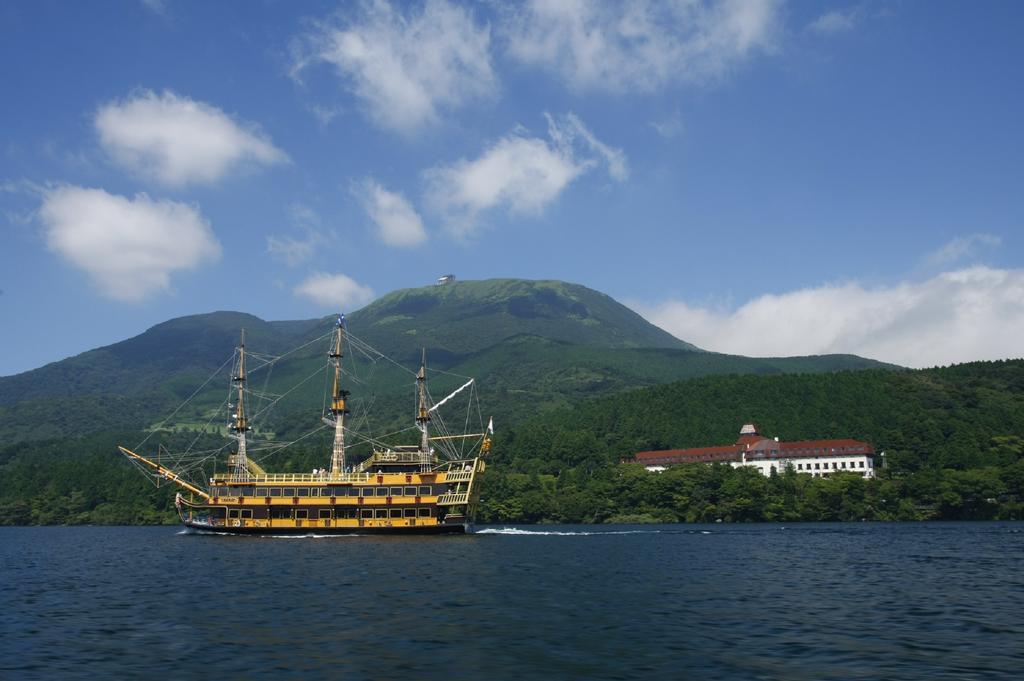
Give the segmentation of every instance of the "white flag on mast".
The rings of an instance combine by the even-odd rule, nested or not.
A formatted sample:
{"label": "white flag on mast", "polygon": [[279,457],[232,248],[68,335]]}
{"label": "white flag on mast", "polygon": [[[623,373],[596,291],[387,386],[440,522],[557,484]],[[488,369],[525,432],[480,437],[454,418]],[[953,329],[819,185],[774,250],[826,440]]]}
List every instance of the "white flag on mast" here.
{"label": "white flag on mast", "polygon": [[493,417],[490,417],[487,429],[489,433],[493,435],[494,433]]}

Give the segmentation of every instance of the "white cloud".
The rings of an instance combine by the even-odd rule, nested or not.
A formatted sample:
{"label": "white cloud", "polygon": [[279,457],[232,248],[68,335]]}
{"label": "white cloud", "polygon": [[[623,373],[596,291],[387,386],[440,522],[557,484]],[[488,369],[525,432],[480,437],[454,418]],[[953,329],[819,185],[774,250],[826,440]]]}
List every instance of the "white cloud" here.
{"label": "white cloud", "polygon": [[818,17],[807,26],[808,30],[819,33],[826,34],[833,34],[852,30],[859,22],[861,13],[858,7],[847,10],[833,10],[825,13]]}
{"label": "white cloud", "polygon": [[775,0],[725,0],[713,3],[634,0],[606,3],[583,0],[533,0],[524,7],[508,10],[503,34],[509,55],[525,64],[539,66],[555,72],[572,87],[579,90],[634,91],[651,91],[675,81],[702,81],[720,76],[755,50],[772,50],[777,27],[779,2]]}
{"label": "white cloud", "polygon": [[905,282],[888,288],[866,288],[856,283],[831,285],[756,298],[735,310],[713,310],[673,300],[639,311],[652,322],[683,339],[713,351],[758,356],[780,356],[834,353],[851,353],[914,368],[977,360],[1021,357],[1024,334],[1024,270],[978,267],[947,272],[918,283]]}
{"label": "white cloud", "polygon": [[194,206],[167,200],[155,200],[143,193],[131,198],[110,194],[103,190],[69,186],[64,186],[45,192],[39,214],[44,227],[48,248],[86,272],[104,295],[123,301],[138,301],[169,288],[171,272],[196,267],[204,262],[218,260],[221,250],[207,222]]}
{"label": "white cloud", "polygon": [[339,22],[326,24],[306,39],[307,47],[294,68],[296,75],[312,62],[325,62],[332,65],[350,88],[363,102],[378,125],[408,133],[437,119],[440,109],[454,109],[475,98],[491,96],[495,89],[497,80],[490,63],[490,27],[476,25],[469,11],[442,0],[428,0],[419,11],[406,4],[404,14],[384,0],[364,3],[343,13]]}
{"label": "white cloud", "polygon": [[928,266],[938,267],[947,266],[955,262],[974,257],[982,248],[994,248],[1000,246],[1002,242],[1000,236],[983,233],[975,233],[964,237],[958,237],[951,240],[942,247],[927,256],[925,262]]}
{"label": "white cloud", "polygon": [[289,217],[293,227],[302,233],[301,237],[289,235],[270,235],[266,237],[268,254],[283,261],[290,266],[296,266],[310,259],[314,255],[316,248],[325,240],[321,233],[322,223],[319,216],[311,209],[300,204],[295,204],[289,207]]}
{"label": "white cloud", "polygon": [[425,241],[427,236],[420,216],[400,193],[390,192],[377,182],[370,178],[356,185],[353,191],[376,226],[379,238],[388,245],[404,247],[417,245]]}
{"label": "white cloud", "polygon": [[345,311],[359,308],[374,299],[375,295],[371,288],[360,284],[344,274],[330,274],[317,271],[293,289],[294,294],[304,297],[325,308],[337,311]]}
{"label": "white cloud", "polygon": [[624,153],[599,141],[573,113],[557,119],[547,116],[550,141],[514,134],[504,137],[474,160],[460,160],[450,165],[434,168],[425,173],[428,189],[428,202],[446,218],[448,228],[456,234],[464,235],[472,231],[480,214],[491,209],[504,208],[511,214],[539,214],[575,179],[604,161],[612,178],[621,181],[628,177],[628,167]]}
{"label": "white cloud", "polygon": [[244,162],[271,164],[286,161],[288,157],[252,124],[238,123],[218,108],[168,91],[158,94],[148,90],[135,93],[127,99],[110,102],[100,107],[95,116],[94,124],[103,147],[118,164],[170,186],[216,182],[233,167]]}

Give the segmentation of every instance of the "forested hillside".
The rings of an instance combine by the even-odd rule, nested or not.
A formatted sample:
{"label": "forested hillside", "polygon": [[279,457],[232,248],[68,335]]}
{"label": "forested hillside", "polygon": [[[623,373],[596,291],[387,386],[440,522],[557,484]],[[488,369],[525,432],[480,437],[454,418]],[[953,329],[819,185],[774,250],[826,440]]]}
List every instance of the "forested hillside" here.
{"label": "forested hillside", "polygon": [[[511,429],[496,449],[483,515],[489,521],[590,521],[642,519],[703,521],[726,520],[808,520],[1022,518],[1024,510],[1024,360],[976,363],[919,371],[867,371],[812,375],[707,377],[639,390],[546,414]],[[851,437],[871,442],[885,457],[877,480],[866,481],[852,474],[822,479],[791,473],[768,479],[749,469],[699,465],[673,467],[660,475],[620,461],[641,450],[734,443],[741,423],[756,421],[762,432],[786,440]]]}
{"label": "forested hillside", "polygon": [[[1024,360],[974,363],[919,371],[850,371],[827,374],[751,376],[707,376],[584,401],[576,407],[550,411],[506,428],[498,415],[498,430],[483,492],[480,522],[705,521],[1024,518]],[[169,519],[173,489],[156,490],[115,452],[112,442],[137,442],[141,434],[106,432],[83,438],[11,445],[0,450],[0,523],[91,522],[149,522]],[[750,469],[698,465],[673,467],[660,475],[619,461],[640,450],[728,443],[735,441],[741,423],[756,421],[762,432],[786,439],[849,437],[870,441],[886,458],[876,481],[845,473],[826,479],[788,473],[767,479]],[[274,470],[301,470],[324,463],[328,443],[312,441],[290,449]],[[173,445],[195,436],[186,430],[154,436]]]}

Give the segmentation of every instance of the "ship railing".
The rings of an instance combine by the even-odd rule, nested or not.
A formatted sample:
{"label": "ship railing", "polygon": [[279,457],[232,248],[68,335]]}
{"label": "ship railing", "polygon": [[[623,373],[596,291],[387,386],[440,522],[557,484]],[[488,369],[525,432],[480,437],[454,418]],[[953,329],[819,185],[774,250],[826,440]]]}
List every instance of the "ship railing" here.
{"label": "ship railing", "polygon": [[471,480],[473,475],[473,470],[467,471],[450,471],[445,473],[445,482],[467,482]]}
{"label": "ship railing", "polygon": [[303,474],[279,473],[277,474],[251,475],[240,478],[230,474],[216,474],[211,478],[211,482],[222,482],[235,483],[239,482],[259,484],[304,483],[368,483],[373,475],[369,473],[350,473],[334,476],[328,473],[322,474]]}
{"label": "ship railing", "polygon": [[438,498],[437,505],[461,505],[469,503],[469,492],[459,492],[457,493],[449,493],[441,495]]}

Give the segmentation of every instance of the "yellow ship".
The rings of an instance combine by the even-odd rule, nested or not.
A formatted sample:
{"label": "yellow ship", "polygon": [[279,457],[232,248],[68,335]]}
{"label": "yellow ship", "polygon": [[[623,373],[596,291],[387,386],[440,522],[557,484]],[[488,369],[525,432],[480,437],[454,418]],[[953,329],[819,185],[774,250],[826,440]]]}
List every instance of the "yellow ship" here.
{"label": "yellow ship", "polygon": [[[328,365],[334,376],[324,421],[334,432],[330,466],[307,473],[269,473],[249,455],[247,437],[251,430],[246,413],[247,381],[245,335],[237,349],[231,381],[236,401],[229,430],[236,447],[228,455],[228,473],[215,473],[200,484],[164,464],[120,446],[119,451],[156,478],[168,480],[183,488],[176,496],[176,508],[184,526],[198,532],[247,535],[364,534],[446,534],[470,532],[493,429],[493,419],[477,433],[431,435],[431,425],[439,407],[473,384],[471,380],[437,403],[432,403],[428,394],[425,351],[416,379],[416,409],[414,430],[418,431],[417,444],[374,446],[370,456],[350,466],[347,460],[346,435],[353,436],[346,423],[349,392],[342,388],[342,361],[346,335],[343,315],[339,317],[331,336]],[[443,447],[458,440],[462,447]]]}

